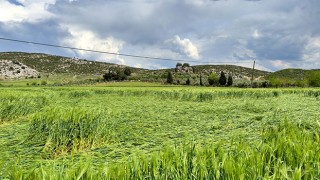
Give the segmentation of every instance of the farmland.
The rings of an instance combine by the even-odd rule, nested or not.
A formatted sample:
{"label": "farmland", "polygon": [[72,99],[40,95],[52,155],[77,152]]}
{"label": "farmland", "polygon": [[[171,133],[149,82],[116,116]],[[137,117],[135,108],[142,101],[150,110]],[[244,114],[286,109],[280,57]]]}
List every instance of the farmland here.
{"label": "farmland", "polygon": [[46,87],[4,87],[0,89],[0,178],[19,179],[87,179],[91,178],[96,179],[187,179],[257,179],[261,178],[304,179],[320,178],[320,110],[320,89],[289,89],[250,89],[174,86],[161,86],[131,87],[120,84],[116,86]]}

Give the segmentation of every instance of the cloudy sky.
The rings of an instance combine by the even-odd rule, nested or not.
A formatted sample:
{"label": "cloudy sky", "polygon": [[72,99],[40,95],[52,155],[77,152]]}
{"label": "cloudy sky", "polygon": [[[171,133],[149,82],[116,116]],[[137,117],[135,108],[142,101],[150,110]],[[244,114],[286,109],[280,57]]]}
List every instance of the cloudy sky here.
{"label": "cloudy sky", "polygon": [[[0,0],[0,37],[88,49],[117,53],[188,60],[193,62],[189,64],[233,64],[251,67],[255,59],[258,68],[273,71],[285,68],[320,68],[320,0],[9,0]],[[0,40],[0,52],[15,51],[36,52],[110,62],[145,68],[155,69],[175,66],[176,62],[163,61],[94,53],[26,44],[22,44]]]}

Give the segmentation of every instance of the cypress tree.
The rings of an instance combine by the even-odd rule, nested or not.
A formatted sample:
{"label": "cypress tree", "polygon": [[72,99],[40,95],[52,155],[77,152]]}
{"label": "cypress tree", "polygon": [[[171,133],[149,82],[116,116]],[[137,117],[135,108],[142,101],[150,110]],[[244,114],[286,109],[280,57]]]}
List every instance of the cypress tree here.
{"label": "cypress tree", "polygon": [[190,80],[189,77],[186,81],[186,85],[190,85]]}
{"label": "cypress tree", "polygon": [[222,70],[220,76],[219,80],[219,84],[223,86],[226,85],[227,81],[225,74]]}
{"label": "cypress tree", "polygon": [[232,75],[229,75],[228,78],[227,84],[228,86],[232,86],[233,82]]}
{"label": "cypress tree", "polygon": [[167,77],[167,82],[168,84],[172,84],[173,82],[173,78],[171,72],[168,72]]}

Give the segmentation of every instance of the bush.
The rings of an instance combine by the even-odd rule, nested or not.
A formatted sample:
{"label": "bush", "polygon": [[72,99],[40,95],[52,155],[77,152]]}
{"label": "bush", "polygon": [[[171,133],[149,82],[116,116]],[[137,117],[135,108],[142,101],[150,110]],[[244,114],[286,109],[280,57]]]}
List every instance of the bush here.
{"label": "bush", "polygon": [[320,70],[318,71],[312,71],[308,73],[307,78],[309,86],[316,87],[320,87]]}
{"label": "bush", "polygon": [[268,81],[264,81],[263,83],[262,81],[262,87],[265,88],[269,87],[270,85]]}
{"label": "bush", "polygon": [[271,80],[270,78],[270,83],[272,87],[281,87],[283,84],[283,80],[279,78],[272,78]]}
{"label": "bush", "polygon": [[43,81],[45,80],[41,81],[41,85],[47,85],[47,81]]}
{"label": "bush", "polygon": [[121,69],[117,67],[110,67],[103,76],[104,80],[107,81],[111,81],[113,80],[118,81],[122,81],[127,79],[127,74],[131,74],[131,70],[130,69],[126,71],[121,71]]}
{"label": "bush", "polygon": [[124,70],[124,74],[127,76],[130,76],[131,74],[131,69],[128,67],[127,66]]}
{"label": "bush", "polygon": [[208,81],[209,85],[213,85],[217,84],[219,80],[218,76],[214,73],[211,73],[208,77]]}

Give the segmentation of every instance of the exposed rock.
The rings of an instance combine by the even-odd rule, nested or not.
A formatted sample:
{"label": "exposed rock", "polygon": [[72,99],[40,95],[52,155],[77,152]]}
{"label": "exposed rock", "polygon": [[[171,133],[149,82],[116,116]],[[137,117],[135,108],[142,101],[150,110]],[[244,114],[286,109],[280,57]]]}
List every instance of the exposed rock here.
{"label": "exposed rock", "polygon": [[0,78],[3,79],[15,79],[30,78],[37,77],[41,74],[39,72],[17,61],[4,60],[0,60]]}
{"label": "exposed rock", "polygon": [[193,73],[193,68],[189,66],[185,66],[181,65],[182,66],[176,66],[176,67],[175,71],[178,72]]}

